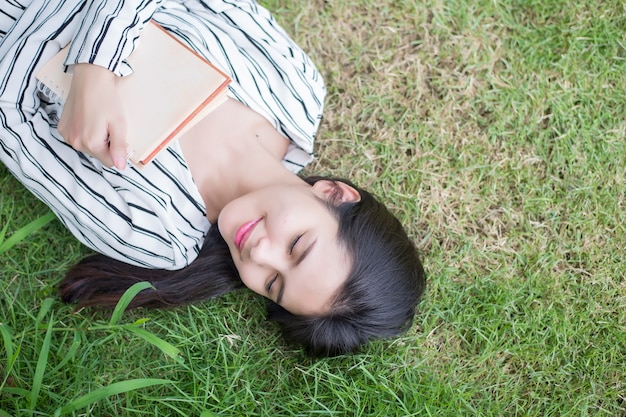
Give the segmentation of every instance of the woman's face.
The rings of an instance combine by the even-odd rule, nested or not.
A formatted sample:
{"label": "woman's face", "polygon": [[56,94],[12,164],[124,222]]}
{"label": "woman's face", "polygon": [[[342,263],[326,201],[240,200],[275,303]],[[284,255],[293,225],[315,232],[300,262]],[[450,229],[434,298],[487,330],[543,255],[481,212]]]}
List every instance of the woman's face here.
{"label": "woman's face", "polygon": [[[347,278],[352,266],[352,261],[337,241],[338,225],[337,219],[320,199],[327,200],[334,189],[332,182],[322,180],[313,185],[276,185],[252,192],[230,202],[220,213],[218,220],[219,230],[228,245],[235,264],[244,284],[253,291],[274,301],[293,314],[302,315],[324,314],[331,305],[334,297]],[[343,183],[336,183],[343,187],[348,187],[346,198],[358,198],[358,192]]]}

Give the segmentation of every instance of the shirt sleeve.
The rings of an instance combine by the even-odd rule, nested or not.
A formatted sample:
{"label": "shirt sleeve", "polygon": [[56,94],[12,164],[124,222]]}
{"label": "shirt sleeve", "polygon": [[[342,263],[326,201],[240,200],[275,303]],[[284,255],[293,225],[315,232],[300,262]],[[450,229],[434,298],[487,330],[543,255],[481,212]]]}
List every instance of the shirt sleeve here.
{"label": "shirt sleeve", "polygon": [[66,67],[80,63],[88,63],[97,65],[108,69],[119,76],[124,76],[132,73],[132,69],[126,60],[138,44],[139,35],[144,26],[151,18],[154,13],[165,0],[95,0],[86,2],[82,17],[82,21],[74,37],[65,63]]}
{"label": "shirt sleeve", "polygon": [[207,218],[204,205],[179,148],[174,144],[157,156],[154,161],[142,170],[130,167],[123,171],[104,167],[95,159],[76,151],[64,141],[56,128],[62,109],[61,105],[48,99],[38,88],[35,74],[40,67],[72,40],[77,27],[82,24],[83,3],[72,1],[45,0],[34,3],[20,15],[0,43],[0,160],[16,178],[38,198],[51,208],[60,220],[76,238],[92,249],[113,258],[135,265],[152,268],[181,269],[196,258],[210,225]]}

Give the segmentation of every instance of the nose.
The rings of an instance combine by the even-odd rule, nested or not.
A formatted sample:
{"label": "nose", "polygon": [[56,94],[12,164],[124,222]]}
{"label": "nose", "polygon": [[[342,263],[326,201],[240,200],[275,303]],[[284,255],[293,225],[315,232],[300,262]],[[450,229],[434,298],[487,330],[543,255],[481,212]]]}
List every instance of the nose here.
{"label": "nose", "polygon": [[255,263],[260,266],[273,269],[281,272],[285,267],[285,253],[281,251],[279,245],[273,244],[267,237],[263,237],[250,249],[250,259]]}

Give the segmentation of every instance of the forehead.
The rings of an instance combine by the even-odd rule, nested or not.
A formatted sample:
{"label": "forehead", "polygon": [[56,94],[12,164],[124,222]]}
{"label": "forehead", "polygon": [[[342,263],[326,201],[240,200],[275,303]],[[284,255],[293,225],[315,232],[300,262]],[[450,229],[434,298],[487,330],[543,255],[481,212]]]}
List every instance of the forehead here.
{"label": "forehead", "polygon": [[352,268],[352,261],[345,248],[338,241],[335,230],[334,234],[327,236],[320,235],[316,240],[313,247],[307,257],[299,266],[288,273],[283,282],[284,286],[281,305],[293,314],[302,315],[317,315],[327,313],[335,297],[345,282]]}

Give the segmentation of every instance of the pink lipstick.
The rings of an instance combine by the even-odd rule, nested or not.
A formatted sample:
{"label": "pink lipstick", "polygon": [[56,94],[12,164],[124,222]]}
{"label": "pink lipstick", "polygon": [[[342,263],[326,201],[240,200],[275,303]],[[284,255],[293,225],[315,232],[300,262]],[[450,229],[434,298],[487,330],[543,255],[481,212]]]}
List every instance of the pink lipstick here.
{"label": "pink lipstick", "polygon": [[237,231],[235,235],[234,242],[237,247],[240,251],[245,242],[254,228],[262,219],[262,217],[255,220],[247,222],[240,227]]}

